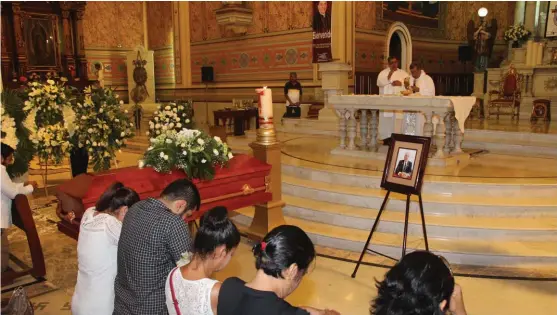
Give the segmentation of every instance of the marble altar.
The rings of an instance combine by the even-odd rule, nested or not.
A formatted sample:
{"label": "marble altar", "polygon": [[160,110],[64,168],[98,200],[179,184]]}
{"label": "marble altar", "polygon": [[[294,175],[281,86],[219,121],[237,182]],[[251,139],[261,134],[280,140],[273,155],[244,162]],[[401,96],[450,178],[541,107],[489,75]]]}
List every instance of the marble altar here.
{"label": "marble altar", "polygon": [[[339,147],[333,150],[332,154],[340,154],[383,159],[385,154],[381,151],[378,136],[380,111],[396,111],[405,112],[404,119],[396,128],[400,128],[400,133],[410,134],[429,137],[433,138],[435,149],[430,150],[432,157],[431,164],[443,166],[453,165],[464,159],[468,159],[469,155],[463,152],[461,146],[464,135],[464,124],[476,100],[475,96],[459,97],[438,96],[430,97],[416,95],[408,96],[374,95],[338,95],[329,97],[329,101],[333,106],[339,117],[338,130],[340,139]],[[423,126],[417,126],[419,120],[418,116],[424,114],[425,122]],[[359,123],[359,142],[356,144],[357,128]],[[434,116],[438,115],[439,119],[433,120]]]}

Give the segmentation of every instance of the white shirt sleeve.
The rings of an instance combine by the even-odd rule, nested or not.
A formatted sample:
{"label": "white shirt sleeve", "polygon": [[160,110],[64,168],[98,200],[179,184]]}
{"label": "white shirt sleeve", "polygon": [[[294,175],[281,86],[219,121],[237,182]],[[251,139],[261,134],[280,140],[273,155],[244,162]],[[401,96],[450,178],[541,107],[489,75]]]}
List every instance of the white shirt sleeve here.
{"label": "white shirt sleeve", "polygon": [[384,87],[391,84],[389,78],[388,80],[388,75],[389,71],[386,71],[384,70],[379,73],[377,81],[377,86],[380,87]]}
{"label": "white shirt sleeve", "polygon": [[33,192],[33,186],[29,185],[25,186],[21,183],[14,183],[9,176],[5,167],[3,165],[0,172],[1,190],[3,195],[7,196],[8,198],[13,199],[19,194],[23,194],[27,195]]}
{"label": "white shirt sleeve", "polygon": [[115,245],[118,245],[118,243],[122,227],[122,223],[117,219],[115,217],[109,216],[111,217],[107,218],[106,225],[106,232],[108,236],[109,242]]}
{"label": "white shirt sleeve", "polygon": [[434,83],[432,79],[429,75],[423,75],[423,79],[422,77],[420,81],[422,81],[419,88],[420,88],[420,94],[424,96],[435,96],[435,87]]}

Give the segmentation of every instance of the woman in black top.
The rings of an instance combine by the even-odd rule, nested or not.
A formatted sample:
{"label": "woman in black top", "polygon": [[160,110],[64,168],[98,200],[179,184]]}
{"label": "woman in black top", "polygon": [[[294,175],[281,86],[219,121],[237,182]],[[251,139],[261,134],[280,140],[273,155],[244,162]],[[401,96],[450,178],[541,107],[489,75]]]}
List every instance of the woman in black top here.
{"label": "woman in black top", "polygon": [[289,295],[297,288],[310,265],[314,260],[316,255],[314,245],[305,232],[296,226],[284,225],[274,229],[265,236],[262,242],[254,246],[253,251],[256,261],[257,272],[255,278],[247,283],[237,278],[231,278],[224,281],[221,287],[218,300],[217,315],[223,315],[334,315],[340,313],[330,310],[319,310],[307,307],[300,308],[292,306],[283,299]]}

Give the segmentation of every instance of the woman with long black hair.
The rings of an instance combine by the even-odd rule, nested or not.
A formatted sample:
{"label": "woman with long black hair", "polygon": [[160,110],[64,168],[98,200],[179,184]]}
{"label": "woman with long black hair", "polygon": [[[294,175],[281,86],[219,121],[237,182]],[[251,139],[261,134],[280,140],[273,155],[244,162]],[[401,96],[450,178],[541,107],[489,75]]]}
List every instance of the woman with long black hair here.
{"label": "woman with long black hair", "polygon": [[78,276],[74,294],[72,300],[72,315],[89,315],[112,314],[114,306],[114,283],[117,272],[117,249],[123,220],[129,208],[141,199],[134,190],[126,187],[120,182],[115,182],[101,196],[94,207],[87,209],[82,217],[78,242]]}

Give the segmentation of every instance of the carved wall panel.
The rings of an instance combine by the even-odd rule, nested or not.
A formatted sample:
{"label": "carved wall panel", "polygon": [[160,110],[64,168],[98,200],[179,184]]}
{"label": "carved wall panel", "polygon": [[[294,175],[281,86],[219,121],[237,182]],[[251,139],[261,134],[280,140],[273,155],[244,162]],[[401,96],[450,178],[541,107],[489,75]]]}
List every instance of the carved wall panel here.
{"label": "carved wall panel", "polygon": [[156,49],[171,46],[173,41],[173,34],[172,3],[169,1],[148,1],[147,4],[148,39],[149,49]]}
{"label": "carved wall panel", "polygon": [[288,19],[292,14],[287,7],[290,6],[290,2],[268,2],[268,26],[269,32],[274,32],[285,31],[289,29],[289,23]]}
{"label": "carved wall panel", "polygon": [[266,30],[266,2],[262,1],[253,1],[255,2],[250,2],[246,5],[253,10],[253,24],[250,26],[248,28],[247,34],[251,35],[256,34],[263,34]]}
{"label": "carved wall panel", "polygon": [[190,38],[191,42],[199,42],[204,40],[204,29],[205,21],[204,23],[205,6],[205,2],[191,2],[190,5],[189,19],[190,23]]}
{"label": "carved wall panel", "polygon": [[372,30],[376,22],[376,3],[372,1],[363,1],[359,2],[355,2],[355,27],[368,30]]}
{"label": "carved wall panel", "polygon": [[143,44],[143,13],[142,2],[138,1],[125,2],[121,1],[108,2],[104,1],[92,1],[87,3],[83,23],[85,46],[87,48],[127,48],[131,49],[138,45]]}

